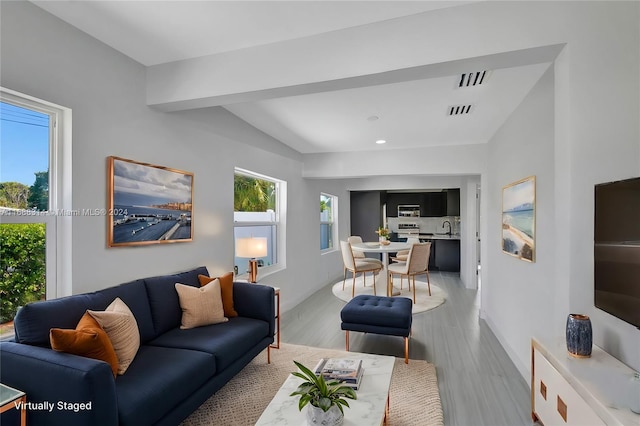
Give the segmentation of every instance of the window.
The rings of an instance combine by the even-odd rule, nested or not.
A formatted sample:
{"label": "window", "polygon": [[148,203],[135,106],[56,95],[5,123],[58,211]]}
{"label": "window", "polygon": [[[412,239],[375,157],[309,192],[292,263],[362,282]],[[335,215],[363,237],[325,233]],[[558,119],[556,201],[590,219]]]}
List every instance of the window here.
{"label": "window", "polygon": [[[70,287],[71,260],[55,256],[59,250],[71,251],[71,229],[69,222],[71,214],[70,205],[71,178],[70,161],[70,137],[64,130],[70,128],[71,111],[67,109],[0,87],[0,137],[2,141],[0,155],[0,274],[0,340],[14,334],[10,323],[19,307],[29,302],[71,294]],[[62,164],[68,165],[68,170],[63,172]],[[58,284],[67,282],[67,288]],[[64,207],[69,209],[66,216]]]}
{"label": "window", "polygon": [[337,228],[334,224],[335,222],[337,203],[337,197],[329,194],[321,193],[320,196],[320,250],[328,250],[333,249],[336,238]]}
{"label": "window", "polygon": [[[257,258],[258,266],[263,268],[284,267],[283,243],[284,239],[284,212],[286,188],[286,182],[237,168],[234,175],[234,242],[241,238],[258,237],[267,239],[267,256]],[[241,275],[247,272],[250,258],[234,256],[234,262],[236,273]]]}

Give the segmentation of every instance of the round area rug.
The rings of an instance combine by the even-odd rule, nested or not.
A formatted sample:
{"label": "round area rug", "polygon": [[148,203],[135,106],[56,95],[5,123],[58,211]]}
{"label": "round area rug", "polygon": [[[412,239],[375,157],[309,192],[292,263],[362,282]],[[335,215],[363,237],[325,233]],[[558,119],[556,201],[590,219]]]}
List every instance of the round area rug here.
{"label": "round area rug", "polygon": [[[433,278],[431,278],[431,297],[428,293],[428,289],[426,281],[420,281],[416,278],[416,302],[413,306],[412,313],[414,314],[426,311],[437,307],[445,302],[447,295],[445,291],[433,283]],[[343,281],[341,280],[332,286],[333,295],[346,302],[351,301],[352,288],[352,278],[348,276],[345,282],[344,291],[342,289]],[[362,276],[356,277],[356,282],[355,295],[367,294],[368,295],[373,295],[372,279],[371,274],[367,274],[367,287],[363,286]],[[403,288],[400,289],[400,281],[398,277],[394,278],[395,290],[400,290],[401,294],[399,295],[413,299],[413,289],[409,290],[409,288],[406,277],[403,281]],[[376,295],[381,296],[386,296],[386,290],[376,277]],[[422,279],[425,279],[423,274]]]}

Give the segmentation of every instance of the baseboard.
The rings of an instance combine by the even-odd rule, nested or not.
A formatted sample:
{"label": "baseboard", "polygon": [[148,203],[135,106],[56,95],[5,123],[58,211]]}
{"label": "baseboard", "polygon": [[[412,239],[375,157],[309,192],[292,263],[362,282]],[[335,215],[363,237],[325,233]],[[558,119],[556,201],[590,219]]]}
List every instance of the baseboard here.
{"label": "baseboard", "polygon": [[483,311],[481,316],[481,320],[484,320],[487,325],[492,332],[511,360],[521,375],[525,380],[528,386],[530,386],[531,379],[530,364],[522,364],[518,358],[516,353],[510,345],[508,345],[506,340],[502,334],[498,330],[498,329],[489,316]]}

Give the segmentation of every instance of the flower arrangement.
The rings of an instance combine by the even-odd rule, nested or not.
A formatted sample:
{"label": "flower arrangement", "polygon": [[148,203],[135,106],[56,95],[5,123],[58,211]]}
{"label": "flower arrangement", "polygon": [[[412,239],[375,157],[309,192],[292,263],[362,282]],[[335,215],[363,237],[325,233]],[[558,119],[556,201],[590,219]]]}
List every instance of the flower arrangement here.
{"label": "flower arrangement", "polygon": [[377,234],[381,237],[383,237],[388,238],[389,234],[389,230],[387,228],[379,227],[375,234]]}

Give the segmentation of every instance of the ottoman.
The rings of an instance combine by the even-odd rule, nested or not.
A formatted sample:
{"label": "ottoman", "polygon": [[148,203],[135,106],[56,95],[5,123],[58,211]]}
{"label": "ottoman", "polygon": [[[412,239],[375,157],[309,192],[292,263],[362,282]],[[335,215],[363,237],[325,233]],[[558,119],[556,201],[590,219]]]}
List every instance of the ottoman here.
{"label": "ottoman", "polygon": [[341,329],[346,331],[346,350],[349,351],[349,331],[353,331],[386,335],[403,336],[405,343],[405,363],[408,363],[409,336],[411,332],[412,318],[412,300],[405,297],[389,297],[365,295],[358,295],[346,304],[341,311]]}

